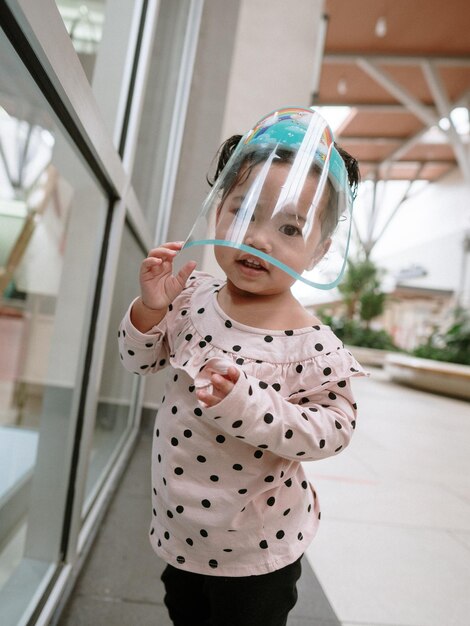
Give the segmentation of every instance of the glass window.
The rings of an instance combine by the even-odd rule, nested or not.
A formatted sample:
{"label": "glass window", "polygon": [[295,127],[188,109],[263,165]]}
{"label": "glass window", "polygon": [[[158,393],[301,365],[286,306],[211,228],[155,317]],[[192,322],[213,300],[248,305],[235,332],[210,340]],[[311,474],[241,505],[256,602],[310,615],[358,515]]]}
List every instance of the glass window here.
{"label": "glass window", "polygon": [[190,4],[189,0],[174,2],[170,0],[161,0],[159,10],[151,64],[152,70],[149,74],[147,84],[138,138],[138,146],[132,176],[133,185],[140,204],[146,214],[150,226],[155,228],[159,211],[169,211],[171,207],[160,206],[162,191],[170,177],[165,168],[169,162],[168,155],[173,139],[171,134],[174,112],[174,103],[178,88],[179,71],[183,54]]}
{"label": "glass window", "polygon": [[123,368],[120,361],[117,340],[117,330],[120,322],[130,303],[139,293],[138,275],[140,263],[145,255],[128,228],[123,235],[117,271],[117,275],[112,302],[112,308],[108,330],[101,384],[92,445],[89,461],[83,512],[85,514],[93,501],[93,497],[97,492],[124,440],[133,420],[136,387],[140,379]]}
{"label": "glass window", "polygon": [[97,271],[104,234],[108,201],[57,122],[50,108],[5,36],[0,29],[0,241],[0,452],[0,622],[3,626],[16,625],[33,598],[52,576],[61,558],[61,542],[72,455],[75,442],[75,423]]}
{"label": "glass window", "polygon": [[93,73],[98,50],[102,37],[105,18],[105,0],[57,0],[56,3],[81,63],[90,82],[92,81]]}

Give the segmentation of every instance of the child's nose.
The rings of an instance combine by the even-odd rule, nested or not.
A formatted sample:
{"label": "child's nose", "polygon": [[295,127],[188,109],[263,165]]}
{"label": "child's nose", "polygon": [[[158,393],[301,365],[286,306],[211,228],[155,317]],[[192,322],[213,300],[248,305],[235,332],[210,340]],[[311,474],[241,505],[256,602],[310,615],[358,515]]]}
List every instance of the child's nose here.
{"label": "child's nose", "polygon": [[252,247],[265,252],[269,254],[272,250],[272,245],[267,228],[260,227],[259,225],[251,224],[246,234],[244,243]]}

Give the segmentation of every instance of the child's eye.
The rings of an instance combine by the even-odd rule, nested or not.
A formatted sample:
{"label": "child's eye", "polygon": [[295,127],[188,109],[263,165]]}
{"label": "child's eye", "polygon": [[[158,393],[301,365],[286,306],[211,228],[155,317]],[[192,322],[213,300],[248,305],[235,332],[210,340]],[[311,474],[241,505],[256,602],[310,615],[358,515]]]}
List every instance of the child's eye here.
{"label": "child's eye", "polygon": [[291,224],[287,224],[280,227],[280,232],[286,235],[291,237],[294,236],[302,235],[301,231],[298,227]]}

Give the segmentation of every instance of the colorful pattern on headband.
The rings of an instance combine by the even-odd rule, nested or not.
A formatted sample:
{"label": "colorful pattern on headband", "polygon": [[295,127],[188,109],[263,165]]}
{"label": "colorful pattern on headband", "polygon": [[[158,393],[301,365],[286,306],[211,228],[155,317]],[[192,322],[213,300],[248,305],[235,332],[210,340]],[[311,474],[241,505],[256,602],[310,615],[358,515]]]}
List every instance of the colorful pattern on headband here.
{"label": "colorful pattern on headband", "polygon": [[[311,121],[313,116],[317,116],[321,119],[320,114],[313,110],[299,107],[290,107],[288,108],[280,109],[271,113],[260,120],[253,129],[248,132],[244,140],[244,144],[271,143],[276,142],[287,145],[297,145],[302,142],[302,137]],[[327,124],[321,138],[326,147],[329,147],[334,140],[332,132]]]}

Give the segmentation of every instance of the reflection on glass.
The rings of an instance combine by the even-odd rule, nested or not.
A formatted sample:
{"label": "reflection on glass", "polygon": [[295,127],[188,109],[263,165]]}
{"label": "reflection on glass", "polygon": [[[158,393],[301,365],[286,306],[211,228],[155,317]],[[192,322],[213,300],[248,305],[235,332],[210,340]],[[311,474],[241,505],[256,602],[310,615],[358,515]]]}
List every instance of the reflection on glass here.
{"label": "reflection on glass", "polygon": [[56,0],[59,11],[87,76],[90,82],[92,77],[97,52],[101,41],[105,16],[105,0]]}
{"label": "reflection on glass", "polygon": [[135,396],[135,386],[140,379],[126,371],[122,366],[120,361],[117,340],[117,328],[130,301],[138,295],[138,274],[140,263],[144,255],[129,230],[125,230],[123,235],[112,302],[112,308],[108,330],[103,370],[98,402],[92,448],[89,462],[84,503],[84,514],[89,507],[95,494],[104,478],[114,456],[118,452],[120,443],[125,438],[126,432],[132,421],[132,403]]}
{"label": "reflection on glass", "polygon": [[80,389],[80,364],[87,339],[91,300],[105,224],[107,200],[58,126],[46,102],[4,35],[0,32],[0,243],[0,625],[17,624],[36,592],[52,574],[59,560],[71,456],[75,436],[74,409]]}

